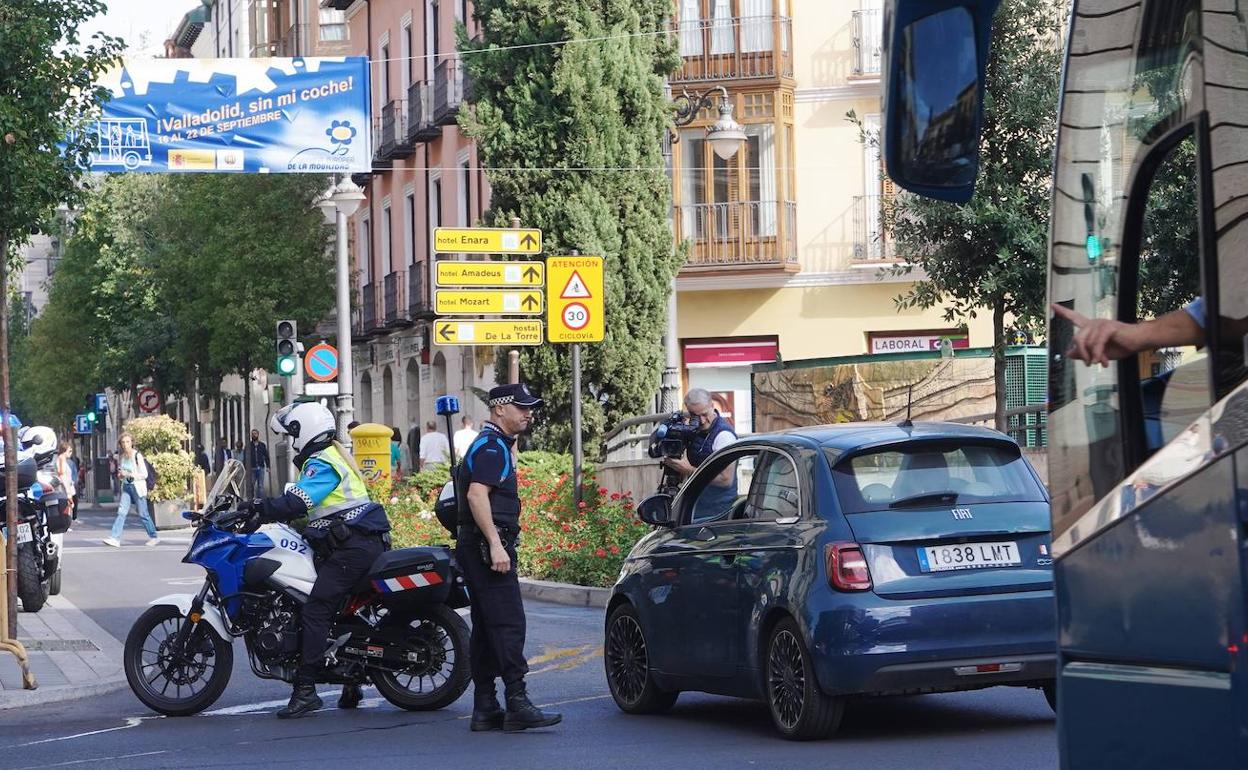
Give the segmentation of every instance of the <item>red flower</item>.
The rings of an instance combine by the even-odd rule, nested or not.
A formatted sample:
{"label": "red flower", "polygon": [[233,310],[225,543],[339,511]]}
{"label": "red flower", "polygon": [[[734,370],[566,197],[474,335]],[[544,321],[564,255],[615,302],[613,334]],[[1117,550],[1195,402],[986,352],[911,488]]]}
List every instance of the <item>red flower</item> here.
{"label": "red flower", "polygon": [[599,548],[595,551],[595,555],[600,558],[605,558],[607,555],[607,551],[601,548]]}
{"label": "red flower", "polygon": [[578,508],[581,509],[586,509],[588,504],[584,501],[582,501],[578,503]]}
{"label": "red flower", "polygon": [[610,492],[609,491],[606,487],[599,487],[598,490],[598,494],[601,495],[606,495]]}
{"label": "red flower", "polygon": [[621,499],[621,495],[618,493],[612,493],[609,498],[613,501],[617,501]]}
{"label": "red flower", "polygon": [[620,552],[620,548],[616,545],[612,545],[610,548],[611,553],[614,555],[618,555]]}

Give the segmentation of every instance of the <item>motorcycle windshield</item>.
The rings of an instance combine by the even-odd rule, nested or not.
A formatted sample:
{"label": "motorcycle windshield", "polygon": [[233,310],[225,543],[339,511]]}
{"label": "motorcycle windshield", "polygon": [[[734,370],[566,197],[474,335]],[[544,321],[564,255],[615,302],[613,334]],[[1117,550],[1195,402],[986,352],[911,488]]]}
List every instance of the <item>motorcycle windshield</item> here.
{"label": "motorcycle windshield", "polygon": [[212,488],[206,497],[205,505],[201,510],[200,514],[205,515],[221,496],[229,494],[238,499],[243,498],[242,484],[245,473],[244,465],[236,459],[229,459],[219,474]]}

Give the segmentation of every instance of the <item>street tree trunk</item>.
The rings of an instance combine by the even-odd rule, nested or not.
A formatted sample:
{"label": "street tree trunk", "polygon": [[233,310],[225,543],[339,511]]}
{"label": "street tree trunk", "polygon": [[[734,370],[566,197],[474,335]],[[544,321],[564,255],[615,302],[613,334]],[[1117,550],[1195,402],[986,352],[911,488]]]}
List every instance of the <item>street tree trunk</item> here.
{"label": "street tree trunk", "polygon": [[993,305],[993,361],[994,365],[995,417],[995,426],[997,430],[1005,432],[1007,427],[1006,413],[1006,367],[1005,350],[1006,344],[1004,324],[1005,311],[1003,302],[999,301]]}
{"label": "street tree trunk", "polygon": [[7,577],[8,611],[7,626],[11,635],[16,635],[17,582],[16,558],[17,554],[16,540],[18,504],[17,495],[17,438],[8,418],[11,410],[9,358],[9,342],[8,282],[9,276],[8,249],[8,237],[0,233],[0,417],[3,421],[6,510],[5,514],[7,531],[5,566]]}

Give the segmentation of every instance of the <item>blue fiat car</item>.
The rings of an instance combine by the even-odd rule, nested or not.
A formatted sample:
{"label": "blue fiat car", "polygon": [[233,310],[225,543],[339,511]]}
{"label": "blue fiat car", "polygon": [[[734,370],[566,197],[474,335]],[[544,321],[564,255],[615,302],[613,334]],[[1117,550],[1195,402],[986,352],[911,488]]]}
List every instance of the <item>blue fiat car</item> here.
{"label": "blue fiat car", "polygon": [[607,608],[604,653],[607,680],[616,704],[627,713],[655,713],[669,708],[683,690],[766,700],[776,727],[787,739],[823,738],[836,732],[847,700],[866,696],[947,692],[1005,685],[1039,688],[1053,706],[1056,638],[1047,491],[1015,442],[998,431],[946,423],[858,424],[810,428],[746,438],[718,452],[701,465],[674,497],[656,494],[639,505],[640,518],[656,527],[629,553]]}

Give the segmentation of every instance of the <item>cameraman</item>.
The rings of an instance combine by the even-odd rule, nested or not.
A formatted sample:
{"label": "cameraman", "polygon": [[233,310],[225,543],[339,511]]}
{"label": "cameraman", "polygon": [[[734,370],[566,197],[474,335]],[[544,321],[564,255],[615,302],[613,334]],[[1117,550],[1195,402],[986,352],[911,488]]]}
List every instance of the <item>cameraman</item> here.
{"label": "cameraman", "polygon": [[[668,467],[685,477],[691,475],[693,471],[715,452],[735,442],[738,438],[728,421],[722,417],[714,407],[709,392],[700,388],[694,388],[687,392],[684,402],[687,412],[698,421],[698,431],[695,438],[687,445],[684,458],[665,458],[661,461]],[[694,517],[698,520],[716,518],[729,510],[736,500],[738,493],[737,487],[736,462],[727,465],[722,472],[713,478],[699,496],[695,508]]]}

